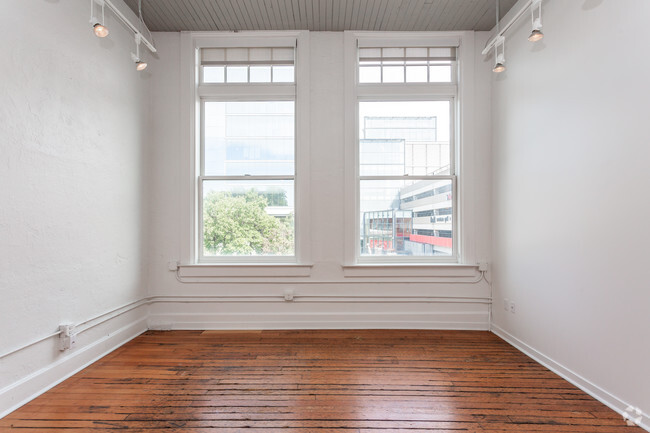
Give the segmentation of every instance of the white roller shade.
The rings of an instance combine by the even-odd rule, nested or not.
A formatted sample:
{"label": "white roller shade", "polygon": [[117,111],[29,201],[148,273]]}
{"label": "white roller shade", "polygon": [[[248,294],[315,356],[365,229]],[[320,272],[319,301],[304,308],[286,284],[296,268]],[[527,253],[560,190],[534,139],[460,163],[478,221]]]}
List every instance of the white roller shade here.
{"label": "white roller shade", "polygon": [[429,62],[452,61],[456,60],[456,47],[380,47],[367,47],[365,48],[359,48],[359,63],[370,62]]}
{"label": "white roller shade", "polygon": [[201,65],[207,66],[230,65],[294,65],[295,57],[295,49],[292,47],[261,47],[257,48],[201,48]]}

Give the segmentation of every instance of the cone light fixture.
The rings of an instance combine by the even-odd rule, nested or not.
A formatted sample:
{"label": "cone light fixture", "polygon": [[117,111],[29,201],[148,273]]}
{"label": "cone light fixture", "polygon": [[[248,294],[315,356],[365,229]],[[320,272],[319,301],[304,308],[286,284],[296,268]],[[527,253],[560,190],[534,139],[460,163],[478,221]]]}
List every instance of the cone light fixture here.
{"label": "cone light fixture", "polygon": [[[90,22],[93,26],[94,34],[98,37],[103,38],[109,35],[109,29],[104,25],[105,19],[104,8],[105,4],[104,0],[91,0],[91,13]],[[101,6],[101,21],[97,19],[94,12],[95,1]]]}
{"label": "cone light fixture", "polygon": [[135,36],[136,49],[136,53],[131,53],[132,60],[133,60],[136,65],[136,70],[139,71],[146,69],[147,65],[147,63],[141,60],[140,55],[140,45],[142,37],[140,33],[136,33]]}
{"label": "cone light fixture", "polygon": [[495,53],[495,65],[492,72],[500,73],[506,70],[505,62],[505,38],[502,36],[500,36],[498,42],[494,45]]}
{"label": "cone light fixture", "polygon": [[[536,42],[542,39],[544,35],[541,30],[542,28],[542,21],[541,8],[542,0],[533,0],[531,7],[531,11],[532,31],[528,38],[529,42]],[[537,17],[536,14],[536,10],[537,12]]]}

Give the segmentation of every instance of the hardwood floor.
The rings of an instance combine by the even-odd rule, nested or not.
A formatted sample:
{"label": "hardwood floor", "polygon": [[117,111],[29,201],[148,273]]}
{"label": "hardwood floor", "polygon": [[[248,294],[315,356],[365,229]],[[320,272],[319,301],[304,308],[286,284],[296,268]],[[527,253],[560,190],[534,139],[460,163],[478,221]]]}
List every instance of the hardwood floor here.
{"label": "hardwood floor", "polygon": [[0,421],[0,431],[41,432],[93,432],[125,429],[131,432],[202,433],[257,432],[351,432],[355,433],[420,432],[644,432],[639,428],[626,426],[619,415],[524,355],[491,333],[465,331],[332,330],[328,331],[193,331],[147,332]]}

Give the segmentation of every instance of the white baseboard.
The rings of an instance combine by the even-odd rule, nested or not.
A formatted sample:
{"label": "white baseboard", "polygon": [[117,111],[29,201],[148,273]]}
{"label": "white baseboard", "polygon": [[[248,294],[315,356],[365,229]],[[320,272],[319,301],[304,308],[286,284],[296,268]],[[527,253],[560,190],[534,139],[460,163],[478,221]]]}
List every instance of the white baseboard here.
{"label": "white baseboard", "polygon": [[[493,323],[491,325],[491,331],[513,346],[533,359],[555,373],[618,413],[622,415],[629,404],[568,368],[548,357],[512,335]],[[650,415],[643,413],[640,427],[650,432]]]}
{"label": "white baseboard", "polygon": [[307,313],[285,314],[235,313],[154,313],[149,315],[149,329],[166,330],[227,330],[250,329],[258,330],[303,329],[442,329],[465,330],[488,330],[488,317],[487,312],[439,312],[435,313],[404,313],[400,314],[380,313]]}
{"label": "white baseboard", "polygon": [[116,330],[111,330],[109,334],[45,367],[11,384],[0,390],[0,419],[42,394],[134,338],[147,330],[147,318],[143,317],[128,324]]}

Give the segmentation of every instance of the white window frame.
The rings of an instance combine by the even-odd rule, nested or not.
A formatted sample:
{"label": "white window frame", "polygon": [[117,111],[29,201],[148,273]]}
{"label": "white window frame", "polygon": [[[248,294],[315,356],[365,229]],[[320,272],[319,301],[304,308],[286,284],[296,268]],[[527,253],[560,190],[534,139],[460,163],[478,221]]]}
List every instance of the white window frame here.
{"label": "white window frame", "polygon": [[[346,154],[345,172],[347,188],[345,198],[345,267],[364,267],[370,265],[426,265],[475,264],[475,236],[472,199],[474,175],[469,168],[473,163],[468,144],[473,142],[472,115],[474,64],[474,36],[472,32],[421,32],[415,33],[387,32],[351,32],[345,32],[345,76],[346,98],[345,104]],[[452,168],[449,176],[436,176],[451,179],[454,215],[452,239],[453,249],[452,256],[361,256],[359,243],[360,235],[359,217],[360,213],[359,138],[358,116],[359,101],[396,101],[421,100],[448,100],[452,101],[450,141],[452,146],[450,158]],[[358,84],[358,47],[457,47],[456,67],[452,69],[457,82],[449,83],[396,83]],[[417,176],[408,176],[409,179],[421,179]]]}
{"label": "white window frame", "polygon": [[[309,42],[308,31],[277,31],[273,32],[181,32],[181,80],[182,112],[183,161],[187,161],[182,174],[187,180],[181,219],[186,240],[182,244],[180,261],[184,264],[195,265],[260,265],[261,274],[267,274],[268,265],[302,265],[310,263],[309,168],[309,75],[308,70]],[[293,100],[295,120],[294,184],[295,196],[295,250],[293,256],[204,256],[201,250],[202,222],[202,182],[220,176],[202,176],[203,120],[203,103],[213,101],[260,101]],[[295,83],[201,83],[200,48],[213,48],[287,47],[296,46],[294,69]],[[251,268],[242,272],[250,275]],[[245,178],[255,180],[256,176]]]}

